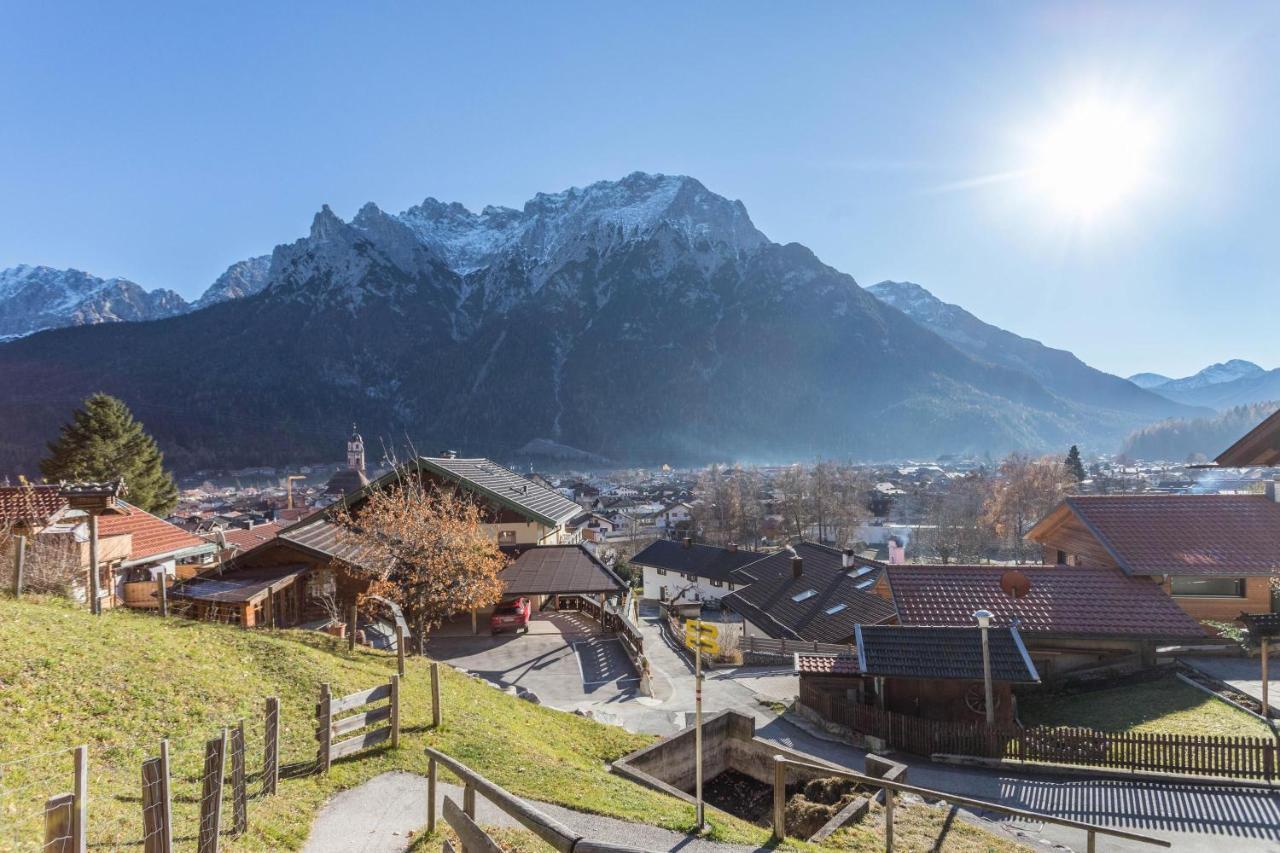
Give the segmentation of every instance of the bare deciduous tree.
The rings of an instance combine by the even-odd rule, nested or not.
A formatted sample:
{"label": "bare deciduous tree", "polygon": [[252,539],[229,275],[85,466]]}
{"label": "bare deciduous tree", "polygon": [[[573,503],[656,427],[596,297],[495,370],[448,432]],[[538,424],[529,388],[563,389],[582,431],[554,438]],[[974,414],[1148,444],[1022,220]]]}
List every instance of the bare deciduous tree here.
{"label": "bare deciduous tree", "polygon": [[1006,539],[1010,552],[1018,563],[1025,562],[1029,549],[1023,538],[1027,531],[1065,497],[1075,485],[1075,481],[1060,460],[1050,457],[1035,459],[1019,454],[1012,454],[1001,463],[989,490],[984,506],[984,518],[998,536]]}
{"label": "bare deciduous tree", "polygon": [[431,629],[453,614],[487,607],[500,601],[502,585],[497,576],[507,560],[484,527],[482,508],[470,497],[453,490],[422,483],[415,478],[405,478],[390,488],[372,493],[354,512],[340,511],[335,518],[342,526],[342,539],[360,549],[362,565],[378,568],[366,570],[371,583],[366,594],[383,596],[397,603],[420,632]]}

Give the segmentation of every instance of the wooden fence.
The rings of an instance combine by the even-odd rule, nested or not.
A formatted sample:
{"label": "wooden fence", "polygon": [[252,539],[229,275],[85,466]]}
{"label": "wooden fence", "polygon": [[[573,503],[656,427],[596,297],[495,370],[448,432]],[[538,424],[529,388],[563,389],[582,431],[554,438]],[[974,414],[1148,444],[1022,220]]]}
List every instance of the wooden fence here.
{"label": "wooden fence", "polygon": [[929,720],[874,708],[804,683],[798,701],[822,717],[865,735],[880,738],[895,748],[920,755],[944,754],[1168,773],[1275,781],[1280,748],[1275,740],[1262,737],[1183,735],[1125,732],[1107,732],[1084,728],[1052,727],[987,726],[984,722],[965,723]]}
{"label": "wooden fence", "polygon": [[[337,698],[333,697],[328,682],[321,685],[320,699],[316,709],[316,738],[319,743],[317,758],[318,770],[326,773],[330,768],[332,761],[388,741],[393,749],[398,747],[400,728],[399,675],[392,675],[388,683]],[[350,733],[363,732],[343,740],[334,740]],[[359,710],[384,701],[387,703],[368,710]],[[372,728],[383,721],[388,721],[388,725]]]}
{"label": "wooden fence", "polygon": [[744,636],[739,640],[739,647],[743,654],[750,653],[789,657],[797,653],[851,654],[855,651],[852,645],[831,644],[814,641],[779,639]]}

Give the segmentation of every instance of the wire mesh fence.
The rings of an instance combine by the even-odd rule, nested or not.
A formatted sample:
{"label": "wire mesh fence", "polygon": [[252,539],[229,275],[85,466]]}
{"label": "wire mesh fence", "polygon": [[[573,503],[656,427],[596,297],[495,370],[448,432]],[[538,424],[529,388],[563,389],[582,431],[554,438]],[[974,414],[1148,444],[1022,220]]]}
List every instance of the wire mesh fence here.
{"label": "wire mesh fence", "polygon": [[75,747],[0,761],[0,843],[4,849],[18,851],[69,851],[74,837],[75,807],[74,797]]}

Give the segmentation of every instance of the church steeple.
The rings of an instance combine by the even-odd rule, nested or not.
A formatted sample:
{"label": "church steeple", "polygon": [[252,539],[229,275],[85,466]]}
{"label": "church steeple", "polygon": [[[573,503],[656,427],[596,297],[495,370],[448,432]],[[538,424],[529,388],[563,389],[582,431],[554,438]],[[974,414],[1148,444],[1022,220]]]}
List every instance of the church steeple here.
{"label": "church steeple", "polygon": [[358,432],[355,424],[353,424],[352,433],[347,443],[347,453],[348,469],[363,472],[365,468],[365,455],[363,438]]}

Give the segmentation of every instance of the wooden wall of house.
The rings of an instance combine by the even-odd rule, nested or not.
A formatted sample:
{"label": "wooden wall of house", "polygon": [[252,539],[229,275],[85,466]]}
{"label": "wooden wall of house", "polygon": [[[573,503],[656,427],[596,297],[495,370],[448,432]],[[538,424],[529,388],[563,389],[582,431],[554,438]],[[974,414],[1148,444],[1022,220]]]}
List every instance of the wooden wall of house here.
{"label": "wooden wall of house", "polygon": [[1070,514],[1063,522],[1039,540],[1042,547],[1042,560],[1045,564],[1052,565],[1057,563],[1057,552],[1060,550],[1074,557],[1073,565],[1092,567],[1119,568],[1118,564],[1106,549],[1074,514]]}
{"label": "wooden wall of house", "polygon": [[[1253,613],[1270,613],[1272,608],[1272,601],[1269,577],[1245,577],[1245,596],[1241,598],[1229,597],[1204,597],[1172,596],[1173,600],[1187,613],[1198,620],[1207,620],[1231,622],[1236,620],[1242,612]],[[1171,594],[1171,585],[1168,581],[1161,584],[1165,592]]]}
{"label": "wooden wall of house", "polygon": [[[982,681],[964,681],[937,679],[914,679],[886,678],[885,683],[885,706],[887,710],[928,719],[963,722],[982,722],[986,716],[969,708],[965,697],[972,687],[980,696],[983,689]],[[996,721],[1002,723],[1010,723],[1014,720],[1012,693],[1009,683],[999,682],[992,685],[996,703]]]}

